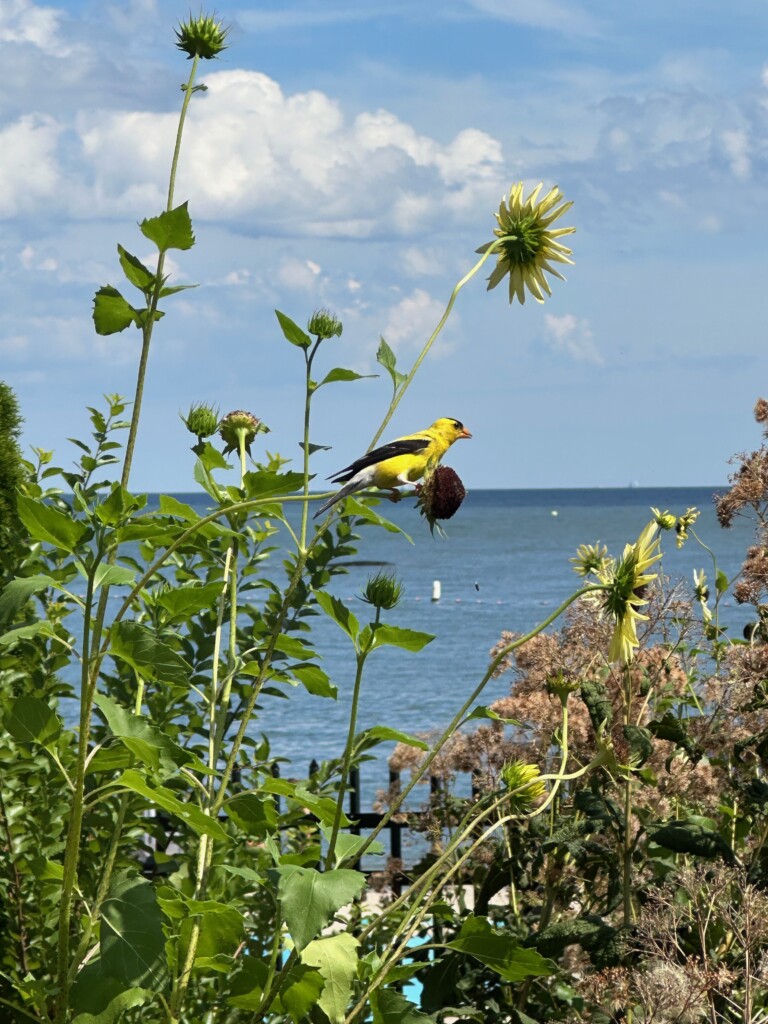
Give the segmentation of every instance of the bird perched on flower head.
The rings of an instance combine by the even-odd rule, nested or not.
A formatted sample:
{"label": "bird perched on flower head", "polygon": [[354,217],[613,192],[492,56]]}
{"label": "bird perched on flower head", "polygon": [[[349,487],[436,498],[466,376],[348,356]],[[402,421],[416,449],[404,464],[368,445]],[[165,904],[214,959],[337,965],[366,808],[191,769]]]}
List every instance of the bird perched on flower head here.
{"label": "bird perched on flower head", "polygon": [[329,478],[335,483],[344,483],[343,487],[314,513],[317,517],[349,494],[370,487],[389,489],[396,495],[397,488],[414,482],[423,477],[427,470],[437,465],[442,457],[456,440],[473,436],[459,420],[448,418],[441,418],[424,430],[397,439],[367,453],[347,467]]}

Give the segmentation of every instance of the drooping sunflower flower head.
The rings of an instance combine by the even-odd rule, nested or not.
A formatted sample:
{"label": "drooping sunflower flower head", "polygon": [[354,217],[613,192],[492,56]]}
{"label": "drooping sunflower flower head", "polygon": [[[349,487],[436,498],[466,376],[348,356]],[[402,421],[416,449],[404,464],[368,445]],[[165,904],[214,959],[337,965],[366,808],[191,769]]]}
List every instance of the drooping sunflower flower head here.
{"label": "drooping sunflower flower head", "polygon": [[540,772],[538,766],[518,760],[505,763],[501,772],[502,781],[510,792],[510,801],[513,810],[519,813],[529,810],[539,802],[546,792],[546,785],[540,778]]}
{"label": "drooping sunflower flower head", "polygon": [[438,465],[427,473],[419,489],[417,505],[422,515],[426,517],[433,534],[436,527],[440,531],[437,521],[451,518],[458,510],[466,495],[466,490],[459,476],[450,466]]}
{"label": "drooping sunflower flower head", "polygon": [[599,575],[600,581],[607,585],[603,598],[604,609],[614,618],[615,626],[609,652],[609,659],[627,665],[632,661],[635,649],[640,645],[637,635],[637,622],[648,619],[638,611],[639,607],[648,603],[645,593],[646,586],[655,579],[657,574],[646,571],[662,557],[659,551],[658,524],[652,520],[644,529],[635,543],[626,545],[622,557]]}
{"label": "drooping sunflower flower head", "polygon": [[[545,295],[552,295],[545,272],[563,280],[562,274],[552,266],[552,262],[571,264],[572,250],[563,245],[558,239],[575,231],[574,227],[552,227],[554,223],[572,207],[572,201],[560,203],[564,197],[558,187],[553,187],[541,200],[537,199],[543,187],[541,183],[524,199],[524,182],[519,182],[510,189],[509,197],[504,197],[496,214],[498,226],[493,232],[502,241],[497,250],[497,263],[488,280],[488,290],[494,288],[509,274],[509,300],[511,304],[516,296],[520,303],[524,303],[526,287],[536,301],[543,302]],[[494,243],[490,242],[480,247],[477,251],[483,253]]]}
{"label": "drooping sunflower flower head", "polygon": [[269,428],[251,413],[243,410],[236,410],[226,415],[219,424],[219,435],[225,443],[224,455],[243,449],[250,454],[251,445],[257,434],[263,432],[269,432]]}

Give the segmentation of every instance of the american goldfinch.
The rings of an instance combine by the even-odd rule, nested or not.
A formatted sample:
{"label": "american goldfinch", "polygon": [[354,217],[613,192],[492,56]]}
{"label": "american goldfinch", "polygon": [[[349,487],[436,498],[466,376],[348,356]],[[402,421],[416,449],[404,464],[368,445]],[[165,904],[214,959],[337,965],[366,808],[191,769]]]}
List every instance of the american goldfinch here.
{"label": "american goldfinch", "polygon": [[397,439],[367,453],[347,467],[329,478],[335,483],[344,483],[343,487],[314,513],[316,517],[353,492],[370,487],[392,490],[394,496],[398,487],[409,484],[423,477],[427,469],[437,464],[453,443],[460,438],[471,438],[471,434],[460,421],[449,418],[441,418],[424,430]]}

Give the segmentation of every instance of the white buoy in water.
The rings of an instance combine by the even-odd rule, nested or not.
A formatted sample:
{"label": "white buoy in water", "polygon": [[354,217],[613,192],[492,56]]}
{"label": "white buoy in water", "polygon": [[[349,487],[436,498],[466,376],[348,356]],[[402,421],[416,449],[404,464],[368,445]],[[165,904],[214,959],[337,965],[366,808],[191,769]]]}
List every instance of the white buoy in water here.
{"label": "white buoy in water", "polygon": [[432,588],[432,601],[439,601],[441,598],[441,582],[438,580],[434,580]]}
{"label": "white buoy in water", "polygon": [[551,512],[551,516],[555,517],[559,516],[557,515],[559,514],[557,510],[552,510]]}

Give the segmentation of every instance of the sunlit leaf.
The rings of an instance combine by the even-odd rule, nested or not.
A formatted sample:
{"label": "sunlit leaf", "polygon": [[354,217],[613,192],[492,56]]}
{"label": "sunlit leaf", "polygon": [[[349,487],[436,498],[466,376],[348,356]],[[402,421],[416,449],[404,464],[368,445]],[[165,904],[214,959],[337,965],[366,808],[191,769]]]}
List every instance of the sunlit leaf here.
{"label": "sunlit leaf", "polygon": [[193,246],[195,241],[191,220],[188,211],[188,204],[186,201],[171,211],[165,211],[156,217],[147,219],[141,222],[140,227],[142,234],[155,244],[160,252],[170,249],[188,250]]}

